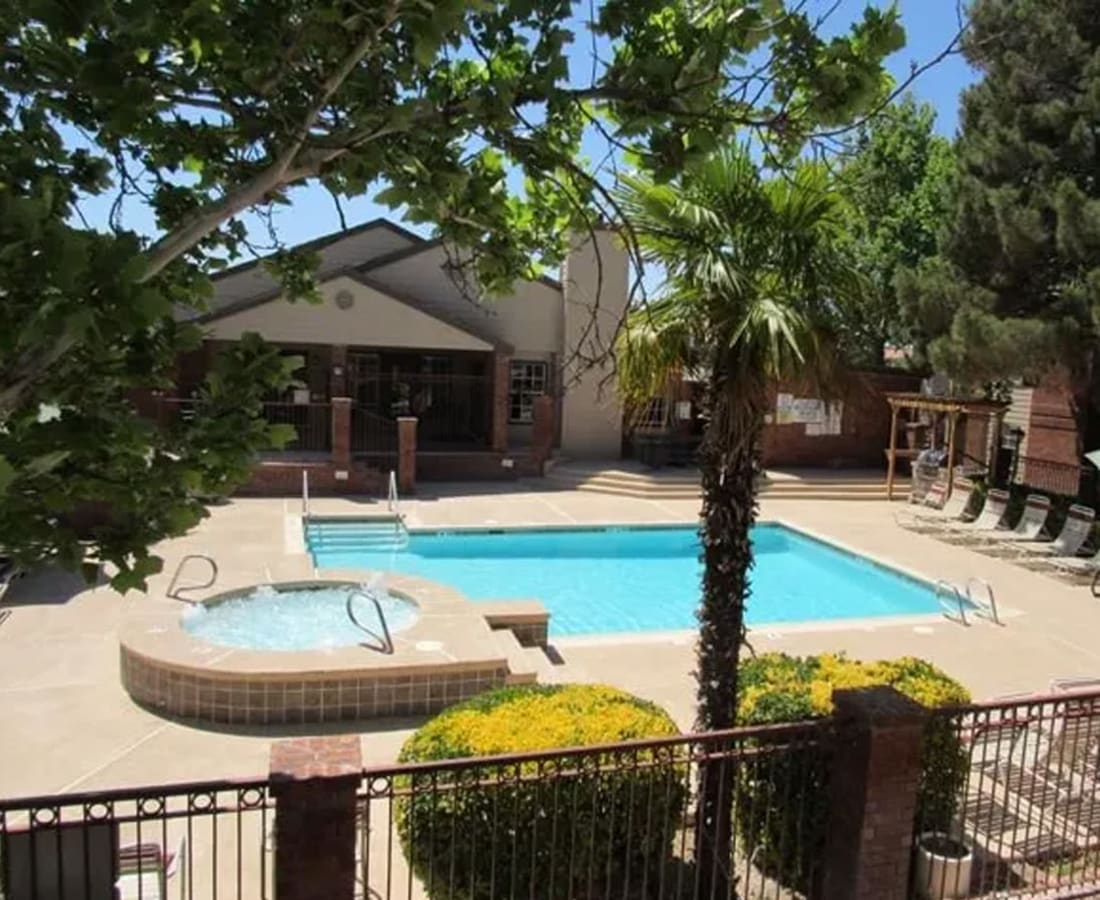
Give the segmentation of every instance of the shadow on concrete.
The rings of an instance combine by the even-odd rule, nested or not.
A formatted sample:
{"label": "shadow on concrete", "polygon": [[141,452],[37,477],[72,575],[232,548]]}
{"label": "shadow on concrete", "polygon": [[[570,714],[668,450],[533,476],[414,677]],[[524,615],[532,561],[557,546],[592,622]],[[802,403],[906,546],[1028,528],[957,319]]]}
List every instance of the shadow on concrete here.
{"label": "shadow on concrete", "polygon": [[[67,603],[79,594],[97,586],[87,583],[80,574],[54,567],[48,567],[26,573],[12,582],[1,604],[6,608],[59,605]],[[101,582],[100,589],[109,589]]]}

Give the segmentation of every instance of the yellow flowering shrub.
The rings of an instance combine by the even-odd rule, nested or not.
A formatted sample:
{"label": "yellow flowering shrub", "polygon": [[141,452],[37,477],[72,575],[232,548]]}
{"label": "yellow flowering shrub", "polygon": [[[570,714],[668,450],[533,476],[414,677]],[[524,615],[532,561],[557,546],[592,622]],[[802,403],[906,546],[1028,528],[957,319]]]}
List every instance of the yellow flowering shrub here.
{"label": "yellow flowering shrub", "polygon": [[[910,657],[864,663],[839,654],[798,657],[772,653],[745,660],[741,665],[738,722],[743,725],[762,725],[826,717],[834,711],[833,690],[887,685],[928,708],[967,704],[971,696],[963,686],[927,661]],[[744,813],[738,818],[746,844],[757,847],[758,861],[787,883],[805,889],[812,863],[823,853],[828,809],[827,777],[828,765],[824,749],[809,746],[782,755],[779,763],[745,780],[736,802]],[[919,799],[921,820],[932,828],[944,830],[951,821],[966,774],[968,759],[949,721],[933,719],[929,723],[922,750],[922,770]]]}
{"label": "yellow flowering shrub", "polygon": [[[640,751],[623,756],[552,757],[520,762],[500,762],[404,777],[398,785],[402,797],[395,803],[398,831],[406,857],[433,900],[493,900],[510,892],[545,899],[584,896],[594,871],[599,873],[599,885],[645,878],[655,884],[668,860],[686,800],[684,765],[657,751]],[[404,744],[398,760],[413,763],[579,747],[677,735],[678,729],[661,708],[612,687],[585,685],[531,685],[491,691],[447,709],[417,730]]]}

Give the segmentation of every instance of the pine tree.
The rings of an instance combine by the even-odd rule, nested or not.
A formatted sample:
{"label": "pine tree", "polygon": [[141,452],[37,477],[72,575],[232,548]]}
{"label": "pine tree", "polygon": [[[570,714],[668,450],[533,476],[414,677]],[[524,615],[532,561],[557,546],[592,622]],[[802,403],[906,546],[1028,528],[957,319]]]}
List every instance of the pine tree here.
{"label": "pine tree", "polygon": [[941,240],[940,254],[899,277],[901,297],[931,340],[930,355],[935,366],[971,386],[1016,376],[1037,376],[1057,363],[1067,367],[1073,379],[1079,419],[1097,429],[1100,364],[1100,121],[1100,18],[1095,0],[974,0],[964,53],[985,78],[963,93],[958,150],[959,172],[953,211]]}

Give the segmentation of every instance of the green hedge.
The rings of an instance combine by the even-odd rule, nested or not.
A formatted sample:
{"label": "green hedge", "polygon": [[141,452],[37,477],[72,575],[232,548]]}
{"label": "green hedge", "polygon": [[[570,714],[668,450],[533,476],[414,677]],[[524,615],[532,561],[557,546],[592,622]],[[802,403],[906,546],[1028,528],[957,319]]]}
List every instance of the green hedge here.
{"label": "green hedge", "polygon": [[[799,721],[827,716],[833,712],[832,691],[836,689],[889,685],[927,708],[968,703],[971,698],[965,688],[930,663],[911,657],[867,663],[829,654],[799,658],[780,654],[764,654],[741,663],[739,724],[758,725]],[[829,762],[824,749],[809,747],[777,754],[769,765],[747,770],[739,780],[736,799],[738,829],[746,847],[755,849],[756,863],[783,884],[807,890],[814,868],[824,857],[829,795],[827,785]],[[967,774],[968,757],[949,721],[931,720],[925,735],[918,802],[920,819],[928,829],[947,830]]]}
{"label": "green hedge", "polygon": [[[595,757],[512,764],[405,778],[397,786],[403,797],[396,802],[396,821],[405,856],[433,900],[491,900],[503,896],[551,898],[603,896],[608,884],[621,893],[627,876],[635,889],[644,879],[654,886],[669,858],[686,799],[684,767],[667,755],[644,751],[617,760]],[[449,709],[425,724],[406,741],[399,758],[401,762],[422,762],[600,744],[678,734],[675,724],[661,708],[609,687],[582,685],[531,686],[492,691]],[[631,765],[598,771],[614,761]]]}

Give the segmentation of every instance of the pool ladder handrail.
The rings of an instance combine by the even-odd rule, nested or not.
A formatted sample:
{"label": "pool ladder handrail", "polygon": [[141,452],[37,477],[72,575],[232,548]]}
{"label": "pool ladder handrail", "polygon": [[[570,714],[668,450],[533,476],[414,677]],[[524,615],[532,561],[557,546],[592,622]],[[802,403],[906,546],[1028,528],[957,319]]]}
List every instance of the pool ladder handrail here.
{"label": "pool ladder handrail", "polygon": [[[990,583],[984,579],[977,576],[971,576],[966,583],[966,599],[977,614],[983,616],[997,625],[1002,625],[998,611],[994,592]],[[983,589],[986,595],[986,601],[980,601],[975,597],[973,589],[975,585]]]}
{"label": "pool ladder handrail", "polygon": [[310,517],[309,479],[307,470],[303,468],[302,473],[302,515],[304,520],[308,521]]}
{"label": "pool ladder handrail", "polygon": [[1091,583],[1090,588],[1093,597],[1100,598],[1100,569],[1098,569],[1094,575]]}
{"label": "pool ladder handrail", "polygon": [[399,506],[400,501],[395,470],[389,471],[387,494],[387,507],[389,511],[394,513],[399,516],[400,515]]}
{"label": "pool ladder handrail", "polygon": [[968,626],[965,609],[967,602],[959,588],[953,583],[940,578],[935,584],[936,598],[946,618],[959,620],[964,626]]}
{"label": "pool ladder handrail", "polygon": [[[204,554],[188,554],[182,558],[176,568],[166,593],[166,597],[189,603],[195,602],[179,595],[185,591],[203,590],[213,586],[217,580],[219,572],[217,564],[212,557]],[[211,567],[210,578],[206,583],[176,587],[178,581],[187,562],[196,559],[205,560]]]}
{"label": "pool ladder handrail", "polygon": [[[379,600],[372,590],[362,588],[355,588],[349,591],[346,602],[346,612],[351,622],[378,644],[366,643],[361,644],[363,647],[390,655],[394,653],[394,646],[383,609]],[[371,601],[377,614],[382,631],[381,636],[362,624],[356,616],[354,610],[353,602],[356,597],[362,597]]]}

